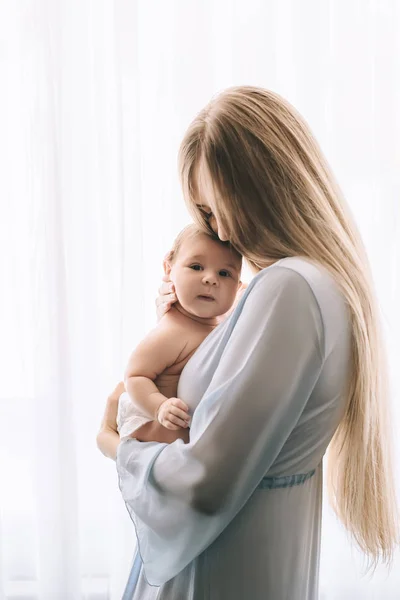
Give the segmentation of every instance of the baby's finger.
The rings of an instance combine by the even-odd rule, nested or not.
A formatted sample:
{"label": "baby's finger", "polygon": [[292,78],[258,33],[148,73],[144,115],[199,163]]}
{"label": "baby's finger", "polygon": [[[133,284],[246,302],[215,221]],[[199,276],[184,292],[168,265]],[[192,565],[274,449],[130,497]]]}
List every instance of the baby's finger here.
{"label": "baby's finger", "polygon": [[188,422],[190,418],[187,412],[178,408],[174,406],[170,406],[170,414],[174,415],[175,416],[185,423],[187,423]]}
{"label": "baby's finger", "polygon": [[185,402],[178,398],[173,398],[171,401],[171,405],[180,409],[186,412],[190,411],[189,410],[189,408]]}
{"label": "baby's finger", "polygon": [[180,428],[185,428],[188,426],[187,425],[186,421],[173,414],[170,413],[166,418],[168,419],[166,420],[173,424],[178,426]]}
{"label": "baby's finger", "polygon": [[161,424],[166,428],[170,430],[178,430],[182,427],[180,427],[167,420],[164,420]]}

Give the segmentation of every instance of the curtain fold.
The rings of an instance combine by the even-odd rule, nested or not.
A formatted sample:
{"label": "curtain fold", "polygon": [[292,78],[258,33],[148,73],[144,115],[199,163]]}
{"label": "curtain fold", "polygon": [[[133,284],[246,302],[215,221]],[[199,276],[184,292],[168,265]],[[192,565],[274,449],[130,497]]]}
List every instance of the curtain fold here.
{"label": "curtain fold", "polygon": [[[182,199],[177,172],[177,150],[187,125],[213,94],[230,85],[249,84],[267,87],[287,97],[308,120],[334,171],[360,227],[370,257],[383,316],[391,369],[394,432],[400,425],[400,340],[400,206],[399,202],[400,112],[400,5],[394,0],[333,2],[282,0],[213,1],[155,0],[25,0],[21,2],[0,2],[0,274],[2,286],[0,301],[0,600],[118,600],[121,596],[135,547],[134,531],[118,490],[115,466],[97,451],[95,439],[107,395],[121,378],[129,352],[155,323],[155,299],[162,274],[162,259],[177,232],[190,220]],[[396,599],[400,582],[399,555],[389,576],[380,568],[372,580],[361,576],[363,564],[325,501],[321,566],[321,600]],[[396,438],[396,476],[400,475],[400,447]]]}

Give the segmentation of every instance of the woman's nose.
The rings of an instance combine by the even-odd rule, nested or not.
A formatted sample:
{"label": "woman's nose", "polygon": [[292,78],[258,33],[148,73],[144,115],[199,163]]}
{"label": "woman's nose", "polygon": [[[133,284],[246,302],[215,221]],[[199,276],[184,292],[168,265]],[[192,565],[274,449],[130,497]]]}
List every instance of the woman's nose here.
{"label": "woman's nose", "polygon": [[211,215],[213,216],[209,219],[209,223],[211,227],[211,228],[221,241],[225,242],[229,240],[229,239],[226,233],[223,229],[218,223],[214,215]]}

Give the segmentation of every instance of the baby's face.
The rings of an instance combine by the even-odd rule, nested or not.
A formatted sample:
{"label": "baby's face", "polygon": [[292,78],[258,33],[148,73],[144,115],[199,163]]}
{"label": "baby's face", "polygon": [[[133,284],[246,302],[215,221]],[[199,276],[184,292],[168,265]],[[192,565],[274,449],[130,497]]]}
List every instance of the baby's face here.
{"label": "baby's face", "polygon": [[171,268],[170,278],[174,284],[178,300],[182,307],[190,313],[203,318],[211,318],[225,314],[233,305],[240,282],[241,261],[228,249],[204,234],[198,234],[194,238],[184,241]]}

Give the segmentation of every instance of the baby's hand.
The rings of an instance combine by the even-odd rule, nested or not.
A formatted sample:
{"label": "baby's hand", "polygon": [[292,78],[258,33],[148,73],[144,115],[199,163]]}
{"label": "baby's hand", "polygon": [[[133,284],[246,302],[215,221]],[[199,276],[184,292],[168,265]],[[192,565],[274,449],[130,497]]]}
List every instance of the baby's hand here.
{"label": "baby's hand", "polygon": [[177,430],[188,427],[190,421],[190,417],[188,413],[188,406],[180,399],[172,397],[164,401],[160,406],[157,413],[157,419],[160,424],[170,430]]}

